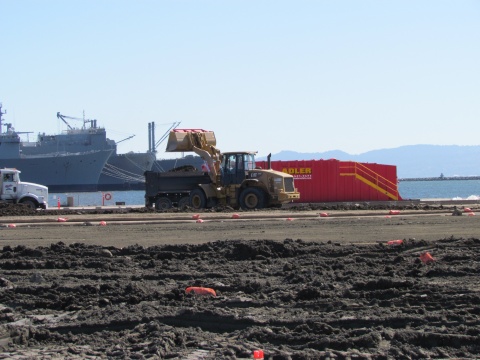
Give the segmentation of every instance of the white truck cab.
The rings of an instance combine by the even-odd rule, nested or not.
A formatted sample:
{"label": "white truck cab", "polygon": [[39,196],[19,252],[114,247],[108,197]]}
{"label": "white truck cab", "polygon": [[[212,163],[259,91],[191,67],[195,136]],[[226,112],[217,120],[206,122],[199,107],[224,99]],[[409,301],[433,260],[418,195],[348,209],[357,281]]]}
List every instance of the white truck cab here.
{"label": "white truck cab", "polygon": [[48,205],[48,187],[34,183],[22,182],[20,180],[20,170],[9,168],[5,168],[0,170],[0,199],[2,202],[17,203],[22,203],[34,209],[39,208],[46,209]]}

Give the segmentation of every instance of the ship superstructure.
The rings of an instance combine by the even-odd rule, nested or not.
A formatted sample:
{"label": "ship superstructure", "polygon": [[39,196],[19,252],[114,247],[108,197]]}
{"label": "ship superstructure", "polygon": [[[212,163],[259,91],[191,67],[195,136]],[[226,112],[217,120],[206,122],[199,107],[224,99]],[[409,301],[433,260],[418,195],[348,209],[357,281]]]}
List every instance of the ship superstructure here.
{"label": "ship superstructure", "polygon": [[0,167],[14,168],[22,171],[22,181],[37,183],[47,186],[50,192],[85,191],[96,191],[101,172],[112,153],[112,149],[94,149],[84,148],[71,151],[66,149],[46,147],[39,151],[35,151],[35,146],[28,146],[31,151],[27,151],[19,136],[20,132],[16,132],[11,123],[3,123],[3,115],[7,113],[3,111],[0,103]]}
{"label": "ship superstructure", "polygon": [[[102,170],[98,182],[97,189],[105,191],[117,190],[144,189],[144,172],[151,169],[155,159],[155,154],[152,152],[132,152],[121,154],[117,154],[117,143],[130,139],[133,135],[117,142],[107,137],[105,128],[97,126],[97,120],[75,118],[57,113],[57,118],[61,119],[67,126],[68,129],[58,134],[48,135],[44,133],[38,134],[36,142],[22,142],[21,147],[22,151],[27,154],[42,154],[54,151],[61,151],[74,152],[107,150],[111,151],[111,155]],[[83,124],[81,128],[72,127],[67,120],[82,120]]]}

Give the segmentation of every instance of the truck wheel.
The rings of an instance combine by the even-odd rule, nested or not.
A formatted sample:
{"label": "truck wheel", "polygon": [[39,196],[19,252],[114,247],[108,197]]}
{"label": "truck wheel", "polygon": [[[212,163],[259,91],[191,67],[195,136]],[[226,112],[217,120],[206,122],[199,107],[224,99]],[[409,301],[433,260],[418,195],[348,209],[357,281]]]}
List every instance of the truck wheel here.
{"label": "truck wheel", "polygon": [[264,192],[260,189],[252,187],[253,188],[248,188],[244,189],[240,196],[240,204],[241,208],[247,210],[256,209],[260,209],[264,208],[265,201],[265,197]]}
{"label": "truck wheel", "polygon": [[185,210],[185,209],[188,205],[189,207],[190,201],[189,197],[185,196],[181,198],[178,203],[178,208],[181,210]]}
{"label": "truck wheel", "polygon": [[195,209],[202,209],[206,207],[206,197],[204,192],[200,189],[194,189],[190,194],[190,199],[189,197],[190,202],[190,206]]}
{"label": "truck wheel", "polygon": [[34,201],[32,200],[27,199],[25,200],[20,201],[20,203],[27,206],[28,208],[32,209],[36,209],[37,206],[36,205]]}
{"label": "truck wheel", "polygon": [[157,199],[155,204],[156,210],[166,210],[171,208],[172,206],[172,202],[166,197],[161,197]]}

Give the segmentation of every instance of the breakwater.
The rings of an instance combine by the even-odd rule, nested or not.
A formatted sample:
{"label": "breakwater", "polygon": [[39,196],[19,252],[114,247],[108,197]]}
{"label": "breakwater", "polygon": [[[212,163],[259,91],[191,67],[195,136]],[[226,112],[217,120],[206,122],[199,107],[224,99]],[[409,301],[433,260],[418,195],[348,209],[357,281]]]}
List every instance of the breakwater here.
{"label": "breakwater", "polygon": [[433,177],[413,178],[398,178],[398,181],[440,181],[461,180],[480,180],[480,176],[454,176],[452,177]]}

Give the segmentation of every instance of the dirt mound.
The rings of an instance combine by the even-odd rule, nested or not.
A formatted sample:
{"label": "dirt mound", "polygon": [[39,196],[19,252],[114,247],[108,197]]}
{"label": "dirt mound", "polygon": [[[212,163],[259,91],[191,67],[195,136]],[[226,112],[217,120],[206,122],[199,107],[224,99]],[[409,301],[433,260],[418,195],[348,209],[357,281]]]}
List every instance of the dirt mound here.
{"label": "dirt mound", "polygon": [[27,205],[21,204],[1,203],[0,201],[0,217],[3,216],[31,216],[36,215],[37,211],[28,207]]}
{"label": "dirt mound", "polygon": [[[168,245],[149,247],[133,245],[122,248],[87,245],[80,243],[69,245],[59,242],[46,247],[29,248],[24,246],[4,247],[0,254],[0,266],[3,275],[0,282],[1,347],[13,356],[28,353],[37,356],[48,352],[71,358],[186,358],[222,359],[251,358],[254,349],[263,349],[266,359],[317,359],[458,358],[473,358],[480,353],[480,313],[479,272],[480,240],[448,238],[431,243],[406,239],[401,246],[373,245],[345,245],[333,242],[317,243],[287,239],[282,242],[266,240],[212,242],[200,245]],[[216,291],[217,297],[186,294],[185,289],[190,286],[208,287]],[[427,250],[435,254],[435,261],[425,265],[418,257]]]}

